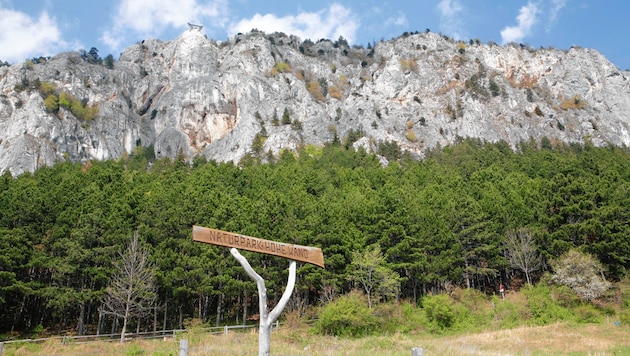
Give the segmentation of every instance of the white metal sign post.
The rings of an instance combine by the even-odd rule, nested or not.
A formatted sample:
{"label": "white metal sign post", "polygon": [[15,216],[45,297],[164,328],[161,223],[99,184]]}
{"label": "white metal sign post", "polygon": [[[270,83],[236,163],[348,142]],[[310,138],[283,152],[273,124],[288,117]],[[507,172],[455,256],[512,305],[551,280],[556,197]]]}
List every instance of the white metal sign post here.
{"label": "white metal sign post", "polygon": [[[270,339],[272,326],[282,312],[289,300],[295,285],[296,277],[296,260],[302,261],[324,267],[323,254],[319,248],[276,242],[218,230],[193,226],[193,240],[222,246],[229,247],[231,253],[243,267],[248,275],[256,282],[258,291],[260,323],[259,328],[259,356],[270,356]],[[280,300],[273,310],[269,313],[267,303],[267,292],[264,279],[253,269],[245,257],[241,255],[236,247],[246,250],[275,255],[290,259],[288,280],[286,288]]]}

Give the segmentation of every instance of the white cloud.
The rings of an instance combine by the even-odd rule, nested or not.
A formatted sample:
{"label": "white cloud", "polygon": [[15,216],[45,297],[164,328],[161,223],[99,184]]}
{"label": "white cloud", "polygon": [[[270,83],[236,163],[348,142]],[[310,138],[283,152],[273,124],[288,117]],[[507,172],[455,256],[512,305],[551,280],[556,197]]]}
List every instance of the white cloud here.
{"label": "white cloud", "polygon": [[464,8],[458,0],[441,0],[437,6],[438,11],[440,14],[440,30],[446,34],[458,40],[466,37],[465,32],[463,28],[464,22],[463,16]]}
{"label": "white cloud", "polygon": [[390,25],[401,26],[408,26],[408,22],[407,18],[405,14],[401,12],[399,12],[396,17],[391,17],[386,20],[385,23],[386,26],[392,26]]}
{"label": "white cloud", "polygon": [[290,16],[278,17],[272,14],[267,14],[263,15],[257,14],[249,19],[243,19],[238,22],[231,25],[228,32],[230,36],[234,35],[239,32],[248,32],[254,28],[268,33],[279,32],[295,35],[303,39],[307,39],[316,40],[324,38],[335,40],[342,36],[351,43],[355,40],[358,27],[358,23],[351,11],[351,10],[339,4],[333,3],[329,8],[316,12],[302,12],[294,16]]}
{"label": "white cloud", "polygon": [[568,1],[569,0],[552,0],[551,3],[551,8],[549,12],[549,20],[545,28],[545,30],[547,33],[551,31],[557,21],[558,16],[560,11],[565,7]]}
{"label": "white cloud", "polygon": [[463,10],[463,8],[461,4],[456,0],[443,0],[438,4],[438,8],[440,11],[441,15],[448,17],[453,17]]}
{"label": "white cloud", "polygon": [[178,28],[185,29],[188,22],[204,24],[205,22],[214,27],[224,27],[227,10],[226,0],[211,0],[207,1],[199,0],[121,0],[115,15],[112,29],[103,32],[101,39],[113,49],[118,49],[128,36],[158,37],[167,28]]}
{"label": "white cloud", "polygon": [[58,52],[58,50],[67,45],[62,39],[59,27],[54,18],[50,17],[47,12],[43,12],[35,19],[24,13],[12,10],[0,8],[0,60],[8,61],[14,63],[35,56],[43,56],[52,55]]}
{"label": "white cloud", "polygon": [[531,2],[521,8],[517,17],[518,25],[505,27],[500,33],[504,44],[511,42],[520,42],[524,38],[530,35],[533,27],[537,20],[537,16],[539,12],[538,6],[534,3]]}

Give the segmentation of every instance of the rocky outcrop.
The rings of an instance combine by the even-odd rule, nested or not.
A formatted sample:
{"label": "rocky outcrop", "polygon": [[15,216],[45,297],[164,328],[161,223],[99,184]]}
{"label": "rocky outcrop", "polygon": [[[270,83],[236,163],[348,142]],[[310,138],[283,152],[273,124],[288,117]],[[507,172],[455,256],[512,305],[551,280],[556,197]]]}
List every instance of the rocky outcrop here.
{"label": "rocky outcrop", "polygon": [[[194,28],[173,41],[146,40],[126,49],[112,68],[87,62],[77,53],[62,53],[38,65],[30,62],[0,68],[0,172],[8,171],[16,175],[64,160],[110,159],[133,153],[137,145],[153,149],[157,158],[202,155],[209,159],[237,162],[249,154],[265,157],[285,149],[294,150],[306,145],[320,145],[349,135],[358,138],[355,145],[378,153],[378,142],[396,142],[400,148],[421,159],[425,151],[438,145],[444,146],[469,136],[488,141],[504,140],[515,149],[522,142],[548,140],[552,142],[590,142],[595,145],[630,145],[630,72],[619,70],[595,50],[579,48],[566,50],[534,49],[517,45],[500,46],[475,42],[457,42],[434,33],[408,34],[364,48],[349,47],[343,39],[314,42],[279,33],[267,34],[260,32],[240,34],[226,42],[211,41]],[[98,107],[95,118],[82,114],[81,110]]]}

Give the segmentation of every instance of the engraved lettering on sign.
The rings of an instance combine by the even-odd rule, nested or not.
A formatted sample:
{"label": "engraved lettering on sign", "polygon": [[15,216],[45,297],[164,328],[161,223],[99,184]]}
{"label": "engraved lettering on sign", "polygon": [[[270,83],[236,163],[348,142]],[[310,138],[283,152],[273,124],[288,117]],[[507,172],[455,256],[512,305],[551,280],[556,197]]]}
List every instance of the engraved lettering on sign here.
{"label": "engraved lettering on sign", "polygon": [[193,240],[206,243],[227,247],[233,247],[251,251],[274,255],[294,260],[313,264],[324,268],[323,254],[320,248],[291,244],[261,239],[244,235],[203,227],[193,226]]}

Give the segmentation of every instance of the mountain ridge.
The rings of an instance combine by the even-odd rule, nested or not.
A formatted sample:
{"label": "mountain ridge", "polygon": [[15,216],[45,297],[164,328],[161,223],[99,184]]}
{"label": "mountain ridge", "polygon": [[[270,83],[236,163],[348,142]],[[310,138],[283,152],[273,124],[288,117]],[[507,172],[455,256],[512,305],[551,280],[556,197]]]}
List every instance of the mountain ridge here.
{"label": "mountain ridge", "polygon": [[[152,148],[156,158],[182,156],[189,159],[201,154],[208,159],[237,162],[250,155],[262,158],[309,145],[319,145],[345,138],[347,143],[379,154],[379,143],[393,142],[416,158],[422,158],[427,150],[470,137],[492,142],[503,140],[516,150],[522,142],[556,142],[630,146],[630,72],[620,70],[594,49],[574,47],[565,51],[549,48],[534,49],[523,45],[456,41],[431,32],[405,34],[393,40],[377,42],[367,48],[349,46],[345,39],[312,41],[281,33],[268,34],[258,31],[238,35],[223,42],[211,40],[194,28],[172,41],[144,40],[124,50],[111,68],[86,61],[79,53],[65,52],[38,64],[29,61],[0,69],[0,171],[18,175],[63,160],[80,161],[114,159],[133,152],[137,146]],[[91,108],[98,112],[93,118],[83,112]]]}

